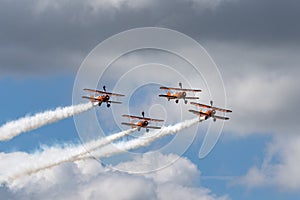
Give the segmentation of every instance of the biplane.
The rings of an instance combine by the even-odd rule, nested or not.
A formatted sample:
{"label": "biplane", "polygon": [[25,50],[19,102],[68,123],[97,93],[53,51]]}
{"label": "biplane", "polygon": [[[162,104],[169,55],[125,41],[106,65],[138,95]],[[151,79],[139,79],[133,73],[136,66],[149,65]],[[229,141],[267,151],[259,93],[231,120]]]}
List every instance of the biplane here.
{"label": "biplane", "polygon": [[[172,99],[174,99],[177,104],[179,101],[179,99],[183,99],[186,105],[188,101],[186,100],[199,99],[199,97],[197,97],[187,96],[187,92],[200,92],[203,90],[197,89],[190,89],[182,88],[182,84],[183,83],[179,82],[179,88],[169,87],[160,87],[161,90],[166,90],[167,92],[168,93],[164,95],[164,94],[159,95],[159,97],[165,97],[169,102]],[[170,92],[172,91],[176,91],[174,93]]]}
{"label": "biplane", "polygon": [[143,115],[145,115],[143,111],[142,113],[142,117],[130,115],[121,115],[124,117],[134,120],[139,120],[135,123],[134,121],[129,122],[131,123],[122,122],[121,124],[128,126],[130,126],[132,128],[138,128],[138,130],[139,132],[141,128],[146,128],[146,132],[149,132],[149,129],[161,129],[161,127],[155,126],[149,126],[149,124],[151,121],[154,122],[162,122],[165,120],[150,118],[148,118]]}
{"label": "biplane", "polygon": [[[113,103],[117,104],[121,104],[123,102],[115,101],[111,101],[110,98],[112,96],[122,97],[126,95],[124,95],[115,93],[107,92],[105,86],[103,86],[103,91],[91,89],[86,89],[88,88],[82,89],[85,91],[95,93],[94,95],[86,96],[82,96],[82,98],[88,99],[92,102],[95,102],[95,105],[101,106],[101,105],[104,101],[107,105],[107,107],[110,107],[110,104]],[[96,94],[101,94],[97,96]]]}
{"label": "biplane", "polygon": [[229,120],[229,117],[225,117],[216,115],[216,111],[219,111],[225,113],[229,113],[233,111],[226,109],[225,109],[214,107],[213,106],[213,101],[210,101],[210,105],[207,105],[194,102],[190,102],[190,104],[206,109],[208,110],[204,111],[201,109],[198,111],[194,110],[190,110],[188,111],[199,116],[200,117],[204,116],[205,118],[205,120],[211,117],[215,121],[217,120],[215,119]]}

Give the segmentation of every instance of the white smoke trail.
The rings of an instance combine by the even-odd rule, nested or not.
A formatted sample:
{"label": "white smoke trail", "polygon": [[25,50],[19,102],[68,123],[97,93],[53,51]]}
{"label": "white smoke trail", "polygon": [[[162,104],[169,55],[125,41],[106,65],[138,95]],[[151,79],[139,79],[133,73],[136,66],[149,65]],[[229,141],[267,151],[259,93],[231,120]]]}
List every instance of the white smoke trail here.
{"label": "white smoke trail", "polygon": [[54,110],[50,110],[40,113],[38,113],[32,116],[28,116],[18,119],[14,121],[7,122],[7,123],[0,127],[0,141],[9,140],[18,135],[22,133],[30,131],[51,123],[64,119],[77,114],[81,113],[90,109],[93,107],[93,103],[90,102],[82,104],[69,106],[67,107],[59,107]]}
{"label": "white smoke trail", "polygon": [[[83,149],[83,145],[77,146],[69,146],[65,148],[51,148],[42,153],[38,155],[33,155],[38,157],[39,162],[34,163],[30,162],[21,164],[20,163],[18,169],[11,169],[11,171],[7,173],[5,177],[3,176],[1,177],[0,182],[10,182],[16,179],[25,175],[30,175],[46,169],[48,169],[61,164],[68,162],[72,162],[78,160],[82,156],[87,155],[91,152],[104,146],[109,144],[114,141],[123,137],[137,130],[138,129],[134,128],[111,135],[101,139],[92,141],[85,144]],[[21,172],[17,171],[22,167]]]}
{"label": "white smoke trail", "polygon": [[193,119],[184,121],[171,126],[163,127],[159,131],[148,133],[152,137],[142,137],[125,142],[120,142],[112,145],[108,145],[109,143],[122,137],[136,130],[137,129],[132,129],[115,134],[99,140],[90,142],[84,145],[86,147],[84,150],[82,146],[70,146],[64,149],[60,148],[53,148],[39,154],[34,154],[31,158],[31,162],[21,163],[18,164],[18,168],[12,168],[7,171],[4,176],[0,177],[0,183],[9,182],[16,180],[16,179],[26,175],[30,175],[46,169],[48,169],[66,162],[71,162],[93,158],[88,152],[96,151],[96,157],[106,157],[132,149],[146,146],[158,139],[159,139],[165,136],[174,134],[195,124],[204,120],[204,119],[195,118]]}
{"label": "white smoke trail", "polygon": [[[200,118],[196,118],[189,120],[184,121],[176,124],[165,127],[154,133],[147,134],[147,137],[141,137],[125,142],[121,142],[101,148],[95,153],[93,155],[100,158],[103,157],[107,157],[130,150],[146,146],[160,138],[164,137],[165,136],[174,134],[184,129],[188,128],[197,123],[204,121],[206,119],[203,117]],[[91,158],[89,155],[85,155],[79,158],[77,159],[79,160],[84,159]]]}

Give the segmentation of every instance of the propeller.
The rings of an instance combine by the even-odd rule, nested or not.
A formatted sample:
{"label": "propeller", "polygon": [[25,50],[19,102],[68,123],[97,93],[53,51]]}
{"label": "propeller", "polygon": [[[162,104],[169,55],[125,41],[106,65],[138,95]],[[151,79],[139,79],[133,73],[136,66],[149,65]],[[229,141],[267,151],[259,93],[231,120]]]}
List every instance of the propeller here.
{"label": "propeller", "polygon": [[[214,108],[212,112],[213,121],[216,122],[216,118],[213,116],[216,114],[216,110]],[[213,105],[213,101],[211,99],[210,104],[212,107]]]}

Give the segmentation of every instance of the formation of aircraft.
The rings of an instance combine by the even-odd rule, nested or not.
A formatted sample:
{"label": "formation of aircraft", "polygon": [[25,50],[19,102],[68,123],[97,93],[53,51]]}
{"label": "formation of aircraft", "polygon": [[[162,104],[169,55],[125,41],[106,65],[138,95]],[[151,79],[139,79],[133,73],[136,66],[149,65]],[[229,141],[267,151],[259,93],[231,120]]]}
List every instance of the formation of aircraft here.
{"label": "formation of aircraft", "polygon": [[[199,97],[197,97],[187,96],[187,92],[200,92],[203,90],[197,89],[192,89],[182,88],[182,84],[183,83],[179,82],[179,88],[169,87],[165,87],[163,86],[159,88],[167,91],[167,94],[163,95],[164,94],[159,95],[159,97],[165,97],[169,102],[172,99],[174,99],[177,104],[179,101],[179,99],[183,99],[186,105],[188,103],[187,99],[192,100],[199,99]],[[171,91],[176,91],[172,93]]]}
{"label": "formation of aircraft", "polygon": [[[216,115],[217,111],[225,113],[229,113],[233,111],[230,110],[216,107],[213,106],[213,101],[210,101],[210,105],[203,104],[195,102],[190,102],[190,104],[200,107],[200,110],[190,110],[188,111],[200,117],[205,117],[205,120],[212,118],[215,122],[217,118],[218,119],[225,120],[229,120],[229,117]],[[166,98],[169,102],[173,98],[177,104],[181,98],[183,99],[185,104],[189,103],[186,99],[191,100],[199,99],[199,97],[191,96],[187,96],[187,92],[199,92],[203,91],[199,89],[194,89],[182,88],[182,83],[179,82],[179,88],[161,86],[160,89],[163,90],[167,90],[167,94],[165,95],[162,94],[158,96]],[[110,98],[112,96],[119,97],[123,97],[126,95],[111,92],[107,92],[105,86],[103,86],[103,91],[92,89],[88,89],[86,88],[82,90],[93,93],[95,93],[89,96],[83,96],[81,97],[87,99],[99,106],[104,102],[109,108],[111,103],[120,104],[123,102],[117,101],[111,101]],[[160,129],[160,126],[149,126],[149,122],[164,122],[164,120],[147,117],[146,118],[143,110],[142,116],[129,115],[125,114],[121,116],[129,119],[130,121],[129,123],[123,122],[120,124],[128,126],[132,128],[137,128],[139,132],[144,127],[148,133],[150,129]],[[171,91],[176,91],[172,93]]]}
{"label": "formation of aircraft", "polygon": [[164,120],[151,118],[145,117],[145,114],[143,110],[142,115],[142,117],[131,115],[127,115],[125,114],[121,116],[128,118],[132,120],[137,120],[137,122],[131,121],[130,123],[122,122],[121,124],[128,126],[130,126],[132,128],[138,128],[138,130],[139,132],[141,128],[146,128],[146,132],[149,132],[149,129],[159,129],[162,127],[154,126],[149,126],[149,124],[151,121],[154,122],[164,122]]}
{"label": "formation of aircraft", "polygon": [[[200,110],[198,111],[194,110],[190,110],[188,111],[199,116],[200,117],[204,116],[206,120],[207,119],[211,117],[214,121],[216,121],[216,119],[229,120],[229,117],[225,117],[216,115],[216,111],[219,111],[224,113],[228,113],[232,112],[231,110],[215,107],[213,107],[213,101],[210,101],[210,105],[207,105],[203,104],[194,102],[190,102],[190,104],[200,107]],[[206,109],[206,111],[203,111],[202,108]]]}
{"label": "formation of aircraft", "polygon": [[104,101],[107,105],[107,107],[110,107],[110,104],[113,103],[117,104],[121,104],[121,102],[117,101],[111,101],[110,98],[111,96],[115,96],[122,97],[126,95],[114,93],[108,92],[106,91],[106,87],[104,84],[103,89],[103,91],[91,89],[86,89],[88,88],[83,89],[84,91],[91,92],[96,94],[97,93],[101,95],[95,96],[97,95],[83,96],[81,97],[87,99],[91,100],[91,102],[95,102],[97,104],[95,105],[101,106],[101,105]]}

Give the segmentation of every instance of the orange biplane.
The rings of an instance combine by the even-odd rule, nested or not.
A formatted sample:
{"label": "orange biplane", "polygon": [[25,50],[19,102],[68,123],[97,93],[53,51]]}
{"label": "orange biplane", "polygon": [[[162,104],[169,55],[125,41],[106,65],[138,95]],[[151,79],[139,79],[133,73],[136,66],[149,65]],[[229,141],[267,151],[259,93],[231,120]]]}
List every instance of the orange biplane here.
{"label": "orange biplane", "polygon": [[198,115],[200,117],[204,116],[205,118],[205,120],[211,117],[215,121],[217,120],[215,119],[230,120],[228,119],[230,118],[216,115],[216,111],[224,112],[225,113],[229,113],[233,111],[226,109],[225,109],[214,107],[213,106],[213,101],[210,101],[211,106],[207,105],[193,102],[190,102],[190,104],[207,109],[206,111],[202,111],[202,109],[200,109],[200,111],[193,110],[189,110],[189,112],[193,112],[191,113]]}
{"label": "orange biplane", "polygon": [[110,96],[115,96],[122,97],[126,95],[119,94],[108,92],[106,92],[106,88],[107,87],[103,86],[103,91],[90,89],[83,89],[84,91],[96,93],[100,94],[102,95],[95,96],[97,95],[83,96],[81,97],[87,99],[88,99],[92,102],[95,102],[95,105],[101,106],[101,105],[104,101],[107,105],[109,108],[111,103],[121,104],[123,102],[116,101],[112,101],[110,100]]}
{"label": "orange biplane", "polygon": [[157,122],[162,122],[165,120],[158,119],[148,118],[144,116],[144,112],[142,112],[142,117],[130,115],[121,115],[124,117],[128,117],[126,118],[132,119],[139,120],[138,122],[134,123],[133,121],[129,123],[124,122],[122,123],[121,124],[129,126],[132,128],[138,128],[138,130],[139,132],[141,128],[146,128],[146,132],[149,132],[149,129],[161,129],[161,127],[154,126],[150,126],[148,125],[150,121]]}
{"label": "orange biplane", "polygon": [[[174,99],[177,104],[179,101],[179,99],[183,99],[186,105],[188,103],[187,99],[199,99],[199,97],[189,97],[187,96],[187,92],[200,92],[203,90],[197,89],[188,89],[182,88],[182,83],[179,82],[179,88],[167,87],[160,87],[160,89],[165,90],[167,90],[167,94],[165,95],[159,95],[159,97],[163,97],[167,98],[168,101],[170,101],[170,99]],[[179,92],[172,93],[170,92],[173,91],[177,91]]]}

